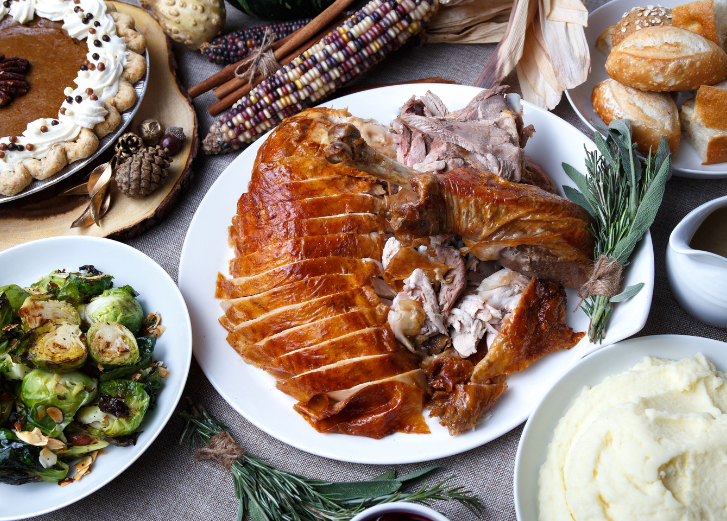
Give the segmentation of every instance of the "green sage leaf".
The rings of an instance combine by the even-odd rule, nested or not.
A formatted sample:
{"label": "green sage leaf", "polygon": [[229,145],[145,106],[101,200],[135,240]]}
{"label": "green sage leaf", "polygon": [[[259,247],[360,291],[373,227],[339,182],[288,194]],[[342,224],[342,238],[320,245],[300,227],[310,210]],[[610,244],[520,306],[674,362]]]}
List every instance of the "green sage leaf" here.
{"label": "green sage leaf", "polygon": [[562,187],[565,194],[568,199],[572,202],[579,205],[585,209],[592,217],[595,217],[595,213],[588,202],[584,195],[573,187],[567,185],[563,185]]}
{"label": "green sage leaf", "polygon": [[623,301],[628,299],[638,294],[645,284],[643,283],[639,283],[628,287],[621,293],[610,298],[609,300],[611,303],[615,303]]}
{"label": "green sage leaf", "polygon": [[590,207],[594,209],[597,205],[595,200],[588,187],[587,178],[572,166],[566,163],[562,163],[562,166],[567,175],[573,180],[581,194],[585,197]]}
{"label": "green sage leaf", "polygon": [[386,472],[382,474],[371,479],[370,481],[392,480],[396,479],[396,471],[393,469],[391,469]]}
{"label": "green sage leaf", "polygon": [[623,264],[628,260],[636,244],[644,235],[652,225],[662,201],[666,183],[670,175],[670,158],[667,157],[661,165],[655,177],[651,183],[639,207],[628,235],[616,244],[611,256]]}
{"label": "green sage leaf", "polygon": [[440,466],[432,466],[413,472],[401,477],[397,478],[397,481],[401,482],[403,486],[408,486],[422,480],[434,472],[441,468]]}
{"label": "green sage leaf", "polygon": [[376,480],[378,481],[355,482],[340,482],[313,486],[322,495],[334,497],[339,501],[355,499],[367,499],[392,494],[401,488],[402,484],[399,480]]}

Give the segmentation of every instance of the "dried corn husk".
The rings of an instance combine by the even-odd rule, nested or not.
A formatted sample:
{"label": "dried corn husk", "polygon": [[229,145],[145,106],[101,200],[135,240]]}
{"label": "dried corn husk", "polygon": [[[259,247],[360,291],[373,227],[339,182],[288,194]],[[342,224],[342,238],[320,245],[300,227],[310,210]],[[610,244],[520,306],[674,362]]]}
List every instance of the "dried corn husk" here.
{"label": "dried corn husk", "polygon": [[428,43],[495,43],[500,41],[505,32],[508,22],[513,0],[442,0],[438,12],[422,34],[422,38]]}
{"label": "dried corn husk", "polygon": [[553,109],[560,100],[563,90],[574,87],[584,82],[590,68],[590,56],[583,28],[587,25],[588,13],[581,0],[515,0],[511,14],[510,22],[503,38],[478,79],[477,86],[489,88],[498,84],[515,67],[524,99],[547,109]]}

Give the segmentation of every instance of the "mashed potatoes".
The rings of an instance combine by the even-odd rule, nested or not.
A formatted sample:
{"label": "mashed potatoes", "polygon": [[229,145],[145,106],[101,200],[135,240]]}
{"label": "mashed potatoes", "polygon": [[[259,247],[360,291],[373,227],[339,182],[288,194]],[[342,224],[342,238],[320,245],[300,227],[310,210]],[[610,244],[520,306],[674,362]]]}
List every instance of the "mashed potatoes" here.
{"label": "mashed potatoes", "polygon": [[727,520],[727,376],[717,370],[700,354],[677,362],[650,357],[624,373],[612,376],[593,388],[586,388],[557,426],[539,477],[539,493],[540,521],[594,520],[615,521]]}

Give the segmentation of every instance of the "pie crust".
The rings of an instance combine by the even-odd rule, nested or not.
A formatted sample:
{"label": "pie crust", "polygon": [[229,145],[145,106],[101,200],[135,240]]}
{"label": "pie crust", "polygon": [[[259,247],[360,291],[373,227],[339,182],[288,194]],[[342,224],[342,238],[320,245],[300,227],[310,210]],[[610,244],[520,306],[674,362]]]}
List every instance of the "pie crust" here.
{"label": "pie crust", "polygon": [[[137,100],[137,95],[133,85],[144,77],[146,70],[146,60],[143,55],[146,49],[145,37],[136,31],[133,17],[120,12],[110,3],[105,3],[106,14],[113,20],[117,35],[125,40],[126,58],[123,70],[118,78],[118,89],[114,95],[102,100],[106,114],[103,120],[96,123],[90,128],[81,127],[80,132],[71,139],[56,142],[50,146],[45,153],[23,159],[15,159],[13,163],[0,164],[0,194],[7,196],[16,195],[26,188],[34,179],[43,180],[53,176],[68,164],[89,157],[98,149],[99,140],[116,129],[122,120],[120,114],[134,106]],[[57,122],[61,115],[75,107],[64,100],[56,117],[46,117],[49,123]],[[33,142],[33,137],[15,136],[15,144],[23,146]],[[0,144],[10,145],[10,136],[0,137]],[[34,122],[29,122],[28,129],[24,134],[29,133]],[[89,55],[94,51],[89,45]],[[4,161],[8,161],[7,152]],[[0,19],[4,18],[0,11]]]}

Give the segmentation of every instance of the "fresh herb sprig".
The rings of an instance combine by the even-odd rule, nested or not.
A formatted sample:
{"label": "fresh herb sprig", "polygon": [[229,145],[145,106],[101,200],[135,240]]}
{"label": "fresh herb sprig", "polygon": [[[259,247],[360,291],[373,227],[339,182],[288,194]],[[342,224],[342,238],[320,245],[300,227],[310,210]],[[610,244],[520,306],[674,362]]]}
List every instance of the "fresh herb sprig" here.
{"label": "fresh herb sprig", "polygon": [[[597,261],[602,256],[626,266],[636,245],[648,230],[653,222],[662,200],[666,183],[671,176],[671,157],[666,140],[663,136],[655,155],[649,155],[645,160],[638,157],[633,141],[630,120],[613,120],[608,128],[597,127],[608,135],[605,139],[597,130],[593,135],[598,151],[586,152],[587,177],[573,167],[564,163],[563,168],[579,189],[563,186],[566,195],[570,200],[584,207],[596,221],[592,231],[596,239],[594,257]],[[584,300],[582,306],[590,321],[588,334],[591,342],[602,342],[608,321],[613,311],[613,304],[635,296],[645,285],[640,283],[629,287],[616,296],[593,295]]]}
{"label": "fresh herb sprig", "polygon": [[[440,467],[430,467],[399,477],[391,470],[368,481],[354,482],[331,482],[307,478],[300,475],[275,469],[265,459],[246,453],[229,467],[239,505],[237,519],[241,521],[247,515],[254,521],[315,521],[319,520],[346,521],[373,505],[397,501],[408,501],[427,504],[433,501],[458,501],[477,516],[484,511],[484,506],[473,493],[458,486],[447,485],[452,476],[433,486],[423,485],[412,493],[402,490],[419,482],[436,471]],[[228,430],[226,426],[211,416],[202,408],[192,407],[191,411],[180,413],[186,422],[180,444],[188,437],[191,451],[195,446],[206,445],[213,436]]]}

